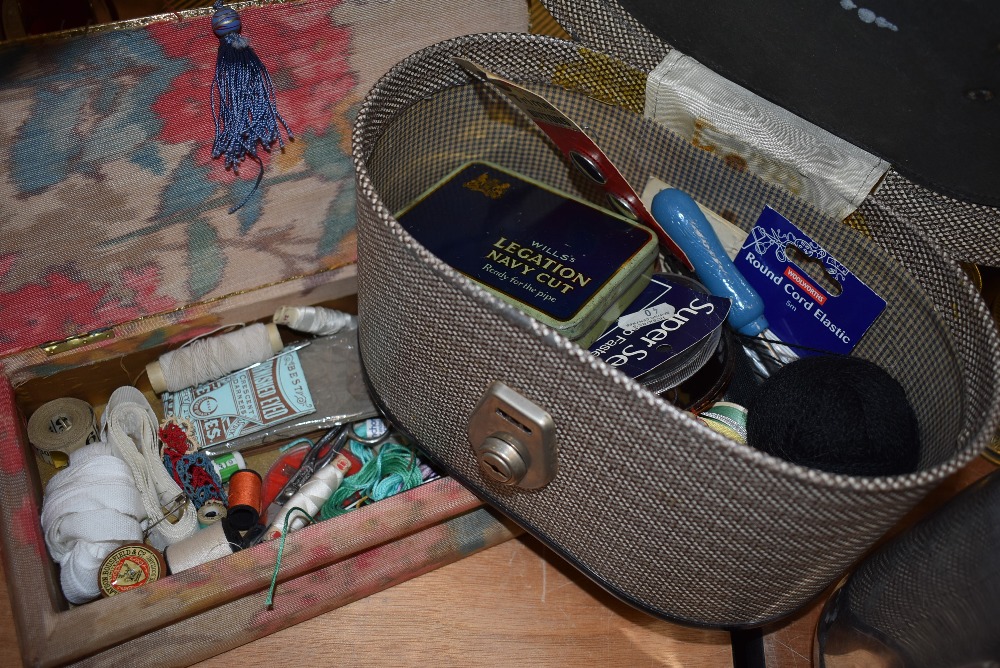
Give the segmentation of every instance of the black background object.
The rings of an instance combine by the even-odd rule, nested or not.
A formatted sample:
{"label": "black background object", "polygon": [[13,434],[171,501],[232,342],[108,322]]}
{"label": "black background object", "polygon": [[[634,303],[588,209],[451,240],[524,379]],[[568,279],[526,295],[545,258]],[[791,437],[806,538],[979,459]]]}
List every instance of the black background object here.
{"label": "black background object", "polygon": [[[1000,4],[989,0],[940,2],[891,0],[766,0],[758,3],[741,0],[620,0],[621,5],[646,27],[679,50],[736,83],[891,163],[900,174],[934,191],[978,204],[1000,206]],[[898,28],[881,27],[874,21],[880,18]]]}
{"label": "black background object", "polygon": [[901,385],[887,372],[876,364],[859,358],[835,356],[801,358],[782,367],[762,384],[747,407],[747,444],[768,453],[797,464],[829,472],[863,476],[899,475],[915,471],[919,461],[919,428],[914,411]]}

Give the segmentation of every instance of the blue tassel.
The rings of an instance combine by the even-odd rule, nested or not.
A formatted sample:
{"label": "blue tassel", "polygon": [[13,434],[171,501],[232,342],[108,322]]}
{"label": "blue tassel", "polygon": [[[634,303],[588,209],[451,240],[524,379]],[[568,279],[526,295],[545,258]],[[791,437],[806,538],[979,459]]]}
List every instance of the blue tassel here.
{"label": "blue tassel", "polygon": [[212,158],[225,157],[225,167],[236,170],[247,155],[258,163],[259,173],[254,186],[239,204],[229,210],[230,215],[240,209],[257,190],[263,178],[263,164],[257,152],[257,143],[268,152],[276,140],[281,149],[284,145],[278,124],[282,125],[290,141],[294,137],[287,124],[277,111],[273,83],[263,63],[242,35],[239,14],[231,8],[225,7],[220,0],[213,4],[212,30],[220,40],[215,76],[212,83],[211,99],[215,130]]}

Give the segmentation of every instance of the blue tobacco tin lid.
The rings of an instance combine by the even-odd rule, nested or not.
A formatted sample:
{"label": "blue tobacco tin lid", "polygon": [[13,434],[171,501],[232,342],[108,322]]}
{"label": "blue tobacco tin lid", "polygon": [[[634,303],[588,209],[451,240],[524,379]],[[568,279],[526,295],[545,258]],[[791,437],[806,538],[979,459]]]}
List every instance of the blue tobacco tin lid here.
{"label": "blue tobacco tin lid", "polygon": [[657,241],[651,231],[622,217],[552,189],[543,184],[488,163],[479,162],[462,165],[395,216],[402,226],[429,251],[497,296],[586,347],[645,286],[657,253]]}

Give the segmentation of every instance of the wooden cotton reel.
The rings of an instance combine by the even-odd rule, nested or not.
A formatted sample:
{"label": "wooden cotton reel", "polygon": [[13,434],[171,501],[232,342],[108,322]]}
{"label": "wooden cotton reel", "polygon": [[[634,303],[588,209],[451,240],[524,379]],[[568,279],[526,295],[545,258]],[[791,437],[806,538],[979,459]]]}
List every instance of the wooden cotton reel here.
{"label": "wooden cotton reel", "polygon": [[270,358],[281,350],[283,346],[276,324],[270,323],[252,325],[233,332],[195,341],[177,350],[169,352],[147,365],[146,370],[152,387],[155,393],[173,392],[219,378],[231,372],[242,369]]}

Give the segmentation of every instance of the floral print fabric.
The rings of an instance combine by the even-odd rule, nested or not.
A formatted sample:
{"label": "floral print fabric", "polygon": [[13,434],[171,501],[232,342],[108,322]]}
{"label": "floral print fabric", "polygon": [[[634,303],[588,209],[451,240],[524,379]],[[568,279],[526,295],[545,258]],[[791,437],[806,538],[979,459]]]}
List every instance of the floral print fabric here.
{"label": "floral print fabric", "polygon": [[251,188],[259,169],[252,161],[236,172],[210,157],[214,133],[209,95],[218,44],[206,15],[156,23],[144,28],[9,45],[0,52],[0,269],[0,356],[36,345],[350,262],[354,259],[353,173],[347,146],[352,108],[362,92],[349,60],[353,29],[337,23],[332,12],[339,3],[327,1],[244,9],[243,32],[266,65],[275,83],[278,108],[296,135],[283,151],[261,152],[265,172],[260,188],[238,213],[226,213]]}

